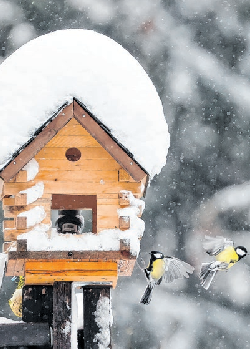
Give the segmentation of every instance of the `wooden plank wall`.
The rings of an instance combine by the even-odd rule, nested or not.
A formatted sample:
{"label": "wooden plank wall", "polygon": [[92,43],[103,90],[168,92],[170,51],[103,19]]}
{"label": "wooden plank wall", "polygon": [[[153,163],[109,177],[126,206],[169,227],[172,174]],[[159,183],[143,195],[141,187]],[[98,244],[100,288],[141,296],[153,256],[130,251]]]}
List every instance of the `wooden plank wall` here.
{"label": "wooden plank wall", "polygon": [[[27,182],[26,171],[21,171],[9,182],[4,184],[4,196],[3,203],[5,218],[11,219],[4,222],[4,240],[8,242],[16,240],[18,234],[28,231],[24,228],[18,231],[17,226],[17,215],[21,212],[28,210],[38,205],[44,206],[47,215],[42,223],[50,223],[50,211],[52,194],[70,194],[97,195],[97,232],[104,229],[111,229],[119,226],[119,219],[117,215],[117,209],[121,207],[119,203],[119,192],[122,190],[128,190],[138,197],[142,197],[142,184],[146,184],[146,177],[139,183],[135,182],[97,141],[73,118],[48,142],[44,148],[39,151],[35,158],[39,165],[39,171],[34,180]],[[20,196],[19,192],[31,187],[41,181],[45,184],[44,195],[32,204],[28,205],[25,198]],[[82,157],[77,161],[70,161],[66,159],[65,154],[66,150],[73,147],[79,148]]]}

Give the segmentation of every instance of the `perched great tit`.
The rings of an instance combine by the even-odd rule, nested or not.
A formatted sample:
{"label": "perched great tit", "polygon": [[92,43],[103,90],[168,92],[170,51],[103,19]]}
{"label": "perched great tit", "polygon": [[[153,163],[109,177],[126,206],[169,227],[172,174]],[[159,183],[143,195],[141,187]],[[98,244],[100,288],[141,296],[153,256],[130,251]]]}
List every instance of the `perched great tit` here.
{"label": "perched great tit", "polygon": [[150,304],[152,291],[155,286],[160,284],[163,278],[168,284],[176,279],[179,279],[184,277],[189,278],[189,273],[193,273],[194,269],[191,265],[173,257],[165,257],[161,252],[155,251],[151,251],[151,255],[149,265],[144,270],[149,283],[139,303],[146,304]]}
{"label": "perched great tit", "polygon": [[200,275],[200,281],[201,285],[207,290],[210,286],[210,285],[216,274],[220,270],[227,270],[233,266],[233,265],[248,254],[247,249],[243,246],[239,246],[235,248],[233,241],[227,239],[222,236],[211,237],[209,236],[205,236],[205,240],[203,244],[203,247],[210,256],[216,256],[216,260],[210,263],[202,263]]}

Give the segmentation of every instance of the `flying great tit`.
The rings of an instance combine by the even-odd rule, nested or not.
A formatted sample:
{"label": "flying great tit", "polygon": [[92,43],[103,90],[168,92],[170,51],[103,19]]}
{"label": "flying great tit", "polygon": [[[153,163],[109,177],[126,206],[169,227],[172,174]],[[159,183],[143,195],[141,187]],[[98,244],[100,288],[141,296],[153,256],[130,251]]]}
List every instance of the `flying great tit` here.
{"label": "flying great tit", "polygon": [[189,273],[193,273],[194,269],[191,265],[173,257],[165,257],[161,252],[155,251],[151,251],[151,255],[149,265],[144,270],[149,283],[148,284],[142,297],[139,303],[146,304],[150,304],[152,291],[155,286],[160,284],[163,278],[168,284],[176,279],[179,279],[184,277],[189,278]]}
{"label": "flying great tit", "polygon": [[209,263],[202,263],[201,268],[200,277],[200,281],[201,285],[207,290],[210,286],[210,285],[216,274],[220,270],[227,270],[233,266],[233,265],[248,254],[246,247],[240,246],[234,248],[234,244],[233,241],[227,239],[222,236],[211,237],[209,236],[205,236],[205,240],[203,244],[203,247],[210,256],[216,256],[216,261]]}

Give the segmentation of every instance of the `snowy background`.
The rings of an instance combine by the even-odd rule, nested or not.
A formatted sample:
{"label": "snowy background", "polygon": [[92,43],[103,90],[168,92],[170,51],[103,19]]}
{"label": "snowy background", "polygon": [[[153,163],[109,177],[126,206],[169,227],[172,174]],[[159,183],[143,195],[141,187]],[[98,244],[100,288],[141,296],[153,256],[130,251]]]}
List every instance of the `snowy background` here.
{"label": "snowy background", "polygon": [[[35,37],[58,29],[75,28],[93,29],[109,36],[121,44],[140,62],[154,83],[161,98],[171,135],[171,145],[165,168],[153,181],[147,192],[146,207],[143,217],[147,227],[141,243],[141,254],[138,258],[148,261],[148,252],[153,249],[181,258],[195,266],[198,272],[201,261],[208,260],[201,248],[201,241],[207,233],[223,235],[250,249],[250,78],[250,0],[198,0],[55,0],[0,0],[0,62],[23,44]],[[188,280],[175,282],[171,285],[161,285],[154,290],[152,302],[149,306],[143,306],[139,301],[146,285],[143,273],[136,266],[132,278],[120,278],[117,287],[112,293],[114,322],[112,336],[114,349],[207,349],[214,348],[219,349],[250,348],[249,328],[250,324],[250,274],[248,257],[231,270],[219,276],[207,292],[199,286],[197,273]],[[6,304],[16,283],[6,279],[0,295],[0,316],[12,317]]]}

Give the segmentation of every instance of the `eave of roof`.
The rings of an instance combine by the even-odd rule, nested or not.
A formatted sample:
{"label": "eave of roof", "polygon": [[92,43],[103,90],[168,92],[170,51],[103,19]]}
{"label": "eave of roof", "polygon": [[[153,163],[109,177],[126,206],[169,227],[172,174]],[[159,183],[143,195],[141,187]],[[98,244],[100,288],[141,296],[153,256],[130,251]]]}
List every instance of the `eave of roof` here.
{"label": "eave of roof", "polygon": [[114,137],[112,135],[111,131],[86,108],[81,102],[74,98],[73,102],[69,105],[64,105],[36,131],[27,143],[20,147],[18,151],[13,154],[11,159],[0,172],[0,176],[3,180],[8,181],[12,178],[38,153],[68,122],[68,121],[74,117],[103,147],[130,175],[135,181],[140,182],[145,176],[149,177],[147,171],[136,161],[131,153]]}

